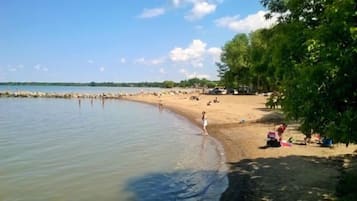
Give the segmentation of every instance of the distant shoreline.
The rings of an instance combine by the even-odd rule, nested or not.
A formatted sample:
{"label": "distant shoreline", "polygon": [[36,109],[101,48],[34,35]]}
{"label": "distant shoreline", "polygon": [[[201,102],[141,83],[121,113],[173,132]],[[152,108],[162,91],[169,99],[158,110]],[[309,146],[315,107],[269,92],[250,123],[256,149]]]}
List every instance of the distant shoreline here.
{"label": "distant shoreline", "polygon": [[79,86],[100,87],[150,87],[160,87],[162,86],[162,82],[125,82],[121,83],[111,82],[0,82],[0,85],[11,86]]}

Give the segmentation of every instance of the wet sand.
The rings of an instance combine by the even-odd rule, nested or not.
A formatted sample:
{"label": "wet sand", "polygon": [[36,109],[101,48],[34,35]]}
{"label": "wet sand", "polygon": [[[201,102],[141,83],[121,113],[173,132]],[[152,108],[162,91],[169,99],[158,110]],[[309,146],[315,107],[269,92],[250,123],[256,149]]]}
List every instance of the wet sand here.
{"label": "wet sand", "polygon": [[[265,108],[266,97],[255,95],[250,96],[226,95],[217,96],[194,94],[159,95],[148,94],[140,95],[126,96],[123,99],[148,103],[156,106],[165,108],[184,116],[201,128],[201,112],[206,110],[208,121],[207,132],[221,142],[225,150],[226,160],[229,167],[228,177],[230,185],[222,195],[221,200],[335,200],[334,194],[341,169],[346,163],[346,154],[352,156],[357,149],[356,145],[347,146],[338,143],[331,148],[321,147],[317,144],[300,145],[305,136],[297,130],[298,125],[290,123],[282,138],[286,140],[292,136],[295,142],[291,147],[265,148],[267,131],[274,130],[276,124],[284,121],[281,113]],[[200,98],[198,100],[191,100],[192,95]],[[220,103],[213,103],[216,96]]]}

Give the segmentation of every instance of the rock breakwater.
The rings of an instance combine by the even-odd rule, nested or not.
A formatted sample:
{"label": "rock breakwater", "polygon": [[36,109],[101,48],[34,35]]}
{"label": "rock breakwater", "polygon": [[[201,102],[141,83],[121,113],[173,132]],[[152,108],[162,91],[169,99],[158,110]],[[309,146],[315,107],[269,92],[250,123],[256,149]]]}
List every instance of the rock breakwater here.
{"label": "rock breakwater", "polygon": [[149,92],[127,93],[100,93],[96,94],[90,93],[66,93],[46,92],[42,92],[20,91],[0,91],[0,98],[3,97],[8,97],[29,98],[63,98],[67,99],[76,98],[81,98],[86,99],[84,98],[93,99],[119,99],[125,96],[149,95],[157,96],[168,95],[177,95],[184,94],[197,93],[197,90],[164,90],[160,92]]}

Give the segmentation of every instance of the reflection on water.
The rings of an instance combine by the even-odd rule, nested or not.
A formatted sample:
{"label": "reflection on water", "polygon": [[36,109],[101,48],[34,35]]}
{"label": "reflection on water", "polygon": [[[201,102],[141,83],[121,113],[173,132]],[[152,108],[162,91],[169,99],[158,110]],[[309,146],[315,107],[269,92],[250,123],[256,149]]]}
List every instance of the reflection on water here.
{"label": "reflection on water", "polygon": [[222,149],[213,138],[199,135],[200,129],[189,123],[186,119],[159,108],[148,105],[119,100],[89,99],[25,99],[4,98],[0,100],[0,200],[142,200],[218,200],[220,194],[227,185],[224,162],[221,156]]}

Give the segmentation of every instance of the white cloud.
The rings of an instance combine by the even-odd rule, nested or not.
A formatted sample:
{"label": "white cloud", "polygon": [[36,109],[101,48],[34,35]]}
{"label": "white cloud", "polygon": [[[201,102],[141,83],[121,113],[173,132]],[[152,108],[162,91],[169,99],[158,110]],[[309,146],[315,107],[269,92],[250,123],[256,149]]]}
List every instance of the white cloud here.
{"label": "white cloud", "polygon": [[191,76],[191,78],[197,78],[204,79],[202,78],[208,79],[211,77],[207,74],[198,74],[195,72],[189,76]]}
{"label": "white cloud", "polygon": [[183,74],[186,74],[187,73],[186,69],[180,69],[179,72]]}
{"label": "white cloud", "polygon": [[144,11],[137,17],[142,18],[151,18],[159,16],[164,14],[165,13],[165,9],[163,8],[154,8],[152,9],[144,9]]}
{"label": "white cloud", "polygon": [[197,59],[201,58],[204,54],[205,52],[205,48],[207,44],[201,41],[196,39],[197,40],[193,40],[189,47],[183,49],[178,47],[174,48],[170,53],[170,57],[172,61],[185,61]]}
{"label": "white cloud", "polygon": [[105,69],[102,65],[99,69],[100,72],[104,72],[105,70]]}
{"label": "white cloud", "polygon": [[90,59],[87,61],[87,63],[92,64],[94,63],[94,61]]}
{"label": "white cloud", "polygon": [[198,60],[194,60],[190,62],[191,65],[196,68],[202,68],[203,66],[203,59],[196,59]]}
{"label": "white cloud", "polygon": [[176,62],[187,62],[193,66],[193,67],[197,67],[200,68],[204,66],[203,64],[207,56],[211,56],[213,61],[217,61],[220,59],[221,49],[216,47],[212,47],[208,49],[206,49],[207,44],[201,41],[201,40],[195,39],[197,40],[193,40],[191,44],[186,48],[177,47],[170,51],[169,58],[170,56],[171,61]]}
{"label": "white cloud", "polygon": [[212,56],[213,61],[215,61],[215,62],[220,60],[220,55],[221,57],[222,50],[221,48],[213,47],[211,48],[210,48],[207,50],[208,54]]}
{"label": "white cloud", "polygon": [[203,79],[204,78],[209,79],[210,76],[206,74],[199,74],[195,72],[191,73],[190,73],[185,69],[180,69],[179,72],[184,75],[186,79],[197,78]]}
{"label": "white cloud", "polygon": [[166,74],[166,72],[164,68],[160,68],[159,71],[161,74]]}
{"label": "white cloud", "polygon": [[185,61],[189,59],[189,56],[185,49],[179,48],[178,49],[177,47],[172,50],[171,49],[170,56],[171,60],[174,61]]}
{"label": "white cloud", "polygon": [[134,61],[135,64],[152,65],[157,65],[161,64],[165,62],[165,58],[160,58],[148,60],[142,57],[143,58],[139,58],[135,60]]}
{"label": "white cloud", "polygon": [[157,65],[161,64],[165,62],[165,58],[159,58],[157,59],[153,59],[149,61],[149,64],[156,65]]}
{"label": "white cloud", "polygon": [[120,61],[122,63],[126,63],[126,59],[125,58],[121,58]]}
{"label": "white cloud", "polygon": [[252,31],[254,31],[261,28],[268,28],[274,24],[277,20],[277,16],[273,16],[273,18],[266,20],[264,16],[268,12],[264,11],[258,11],[257,13],[249,15],[246,18],[242,19],[237,15],[237,16],[230,17],[230,16],[225,17],[215,20],[215,23],[217,26],[227,28],[236,32],[248,33]]}
{"label": "white cloud", "polygon": [[183,0],[172,0],[172,2],[175,7],[179,6],[182,1]]}
{"label": "white cloud", "polygon": [[19,70],[24,68],[24,65],[22,64],[18,64],[17,66],[13,67],[12,65],[8,65],[7,68],[7,70],[11,72],[15,72]]}
{"label": "white cloud", "polygon": [[193,7],[188,15],[185,16],[185,19],[192,20],[196,20],[200,19],[209,14],[213,13],[216,9],[216,4],[209,3],[205,1],[194,1],[194,3]]}
{"label": "white cloud", "polygon": [[142,58],[139,58],[135,60],[134,59],[134,64],[144,64],[145,62],[145,58],[141,57]]}
{"label": "white cloud", "polygon": [[49,69],[46,67],[45,67],[40,64],[36,64],[34,67],[34,69],[38,71],[43,70],[41,71],[47,72]]}
{"label": "white cloud", "polygon": [[34,67],[34,69],[39,70],[41,69],[41,65],[40,64],[36,64]]}
{"label": "white cloud", "polygon": [[171,2],[175,8],[185,8],[189,7],[190,11],[185,15],[185,19],[192,21],[194,20],[198,20],[212,13],[216,10],[218,4],[222,4],[223,0],[172,0]]}

